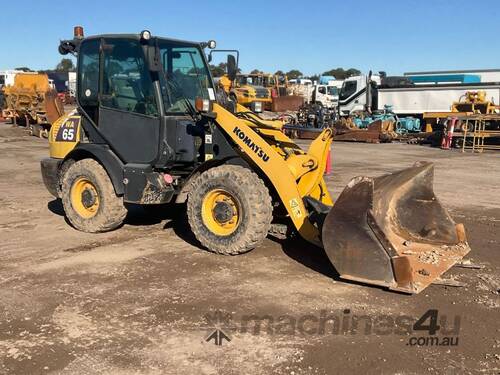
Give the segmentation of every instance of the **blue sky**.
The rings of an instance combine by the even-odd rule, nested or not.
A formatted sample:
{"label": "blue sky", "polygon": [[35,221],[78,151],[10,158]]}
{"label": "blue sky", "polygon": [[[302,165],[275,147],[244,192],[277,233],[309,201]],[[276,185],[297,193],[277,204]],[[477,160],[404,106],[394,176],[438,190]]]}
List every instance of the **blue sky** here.
{"label": "blue sky", "polygon": [[307,74],[321,73],[334,67],[357,68],[363,71],[384,70],[391,74],[398,74],[407,71],[488,68],[500,68],[500,49],[498,43],[500,32],[500,2],[494,1],[433,0],[369,1],[364,0],[350,1],[275,1],[271,0],[233,1],[168,1],[90,0],[82,1],[83,6],[80,10],[71,5],[72,1],[25,0],[21,2],[10,1],[2,3],[0,69],[28,66],[34,69],[53,68],[62,57],[57,53],[58,40],[71,37],[73,26],[77,24],[84,26],[86,34],[136,32],[147,28],[157,35],[197,41],[215,39],[221,49],[240,49],[240,65],[244,71],[256,68],[265,71],[298,69]]}

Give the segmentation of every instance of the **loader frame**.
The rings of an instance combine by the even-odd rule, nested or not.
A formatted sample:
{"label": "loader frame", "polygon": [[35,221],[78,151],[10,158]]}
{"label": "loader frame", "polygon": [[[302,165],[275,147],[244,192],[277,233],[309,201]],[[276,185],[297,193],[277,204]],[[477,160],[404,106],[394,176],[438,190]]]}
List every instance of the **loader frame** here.
{"label": "loader frame", "polygon": [[[139,35],[106,35],[61,42],[60,51],[78,54],[77,112],[64,116],[55,123],[49,135],[50,157],[42,160],[42,177],[49,191],[57,197],[61,196],[66,212],[73,212],[69,219],[76,228],[94,233],[103,228],[118,228],[126,213],[123,203],[154,205],[188,200],[187,209],[192,229],[209,228],[195,215],[220,215],[222,222],[231,224],[240,217],[237,209],[244,197],[247,226],[238,226],[233,238],[244,232],[245,243],[227,242],[233,248],[228,252],[224,245],[229,236],[208,237],[199,230],[194,235],[212,251],[231,255],[251,250],[265,238],[274,217],[290,222],[303,239],[323,248],[342,278],[388,287],[409,293],[417,293],[470,251],[463,226],[456,225],[434,195],[432,188],[433,167],[429,164],[419,164],[395,173],[375,178],[357,177],[348,184],[334,206],[323,177],[333,138],[333,130],[326,127],[305,151],[284,134],[282,121],[264,119],[247,108],[228,99],[223,92],[216,92],[203,49],[205,44],[158,38],[143,38],[144,32]],[[114,107],[105,103],[115,103],[122,94],[118,89],[108,92],[103,90],[104,84],[115,85],[103,70],[107,60],[114,53],[121,58],[135,61],[139,70],[129,77],[130,69],[118,73],[118,80],[126,78],[130,87],[140,83],[140,93],[151,89],[152,94],[140,96],[133,108]],[[175,86],[174,59],[179,59],[183,52],[194,65],[180,78],[185,86]],[[94,223],[80,225],[82,215],[73,209],[80,205],[81,212],[99,217]],[[223,199],[205,207],[203,199],[218,190]],[[115,216],[98,210],[101,197],[114,208]],[[86,53],[95,55],[88,72],[81,62]],[[93,91],[80,86],[84,77],[91,81]],[[184,87],[200,91],[188,98]],[[185,110],[177,111],[165,108],[177,108],[183,102]],[[266,208],[259,216],[252,214],[262,207]],[[230,184],[236,196],[225,190]],[[196,66],[194,54],[203,66]],[[81,190],[73,190],[76,181]],[[160,54],[160,44],[167,51]],[[236,68],[227,74],[234,77]],[[432,254],[437,260],[429,263]],[[207,236],[218,234],[212,230]]]}

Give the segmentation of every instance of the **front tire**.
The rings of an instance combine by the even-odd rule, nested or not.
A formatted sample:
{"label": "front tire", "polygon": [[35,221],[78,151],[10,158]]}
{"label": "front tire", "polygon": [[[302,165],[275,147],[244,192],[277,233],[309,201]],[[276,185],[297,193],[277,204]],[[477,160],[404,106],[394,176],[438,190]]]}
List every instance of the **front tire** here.
{"label": "front tire", "polygon": [[192,231],[200,243],[209,250],[216,253],[227,255],[234,255],[247,252],[258,246],[266,237],[272,221],[272,202],[267,188],[261,179],[249,169],[233,165],[224,165],[204,171],[194,182],[188,197],[187,207],[188,221]]}
{"label": "front tire", "polygon": [[61,195],[62,201],[66,215],[71,224],[77,229],[81,231],[93,233],[110,231],[121,225],[127,213],[121,197],[116,196],[114,188],[106,171],[98,162],[92,159],[83,159],[72,164],[63,175],[62,182]]}

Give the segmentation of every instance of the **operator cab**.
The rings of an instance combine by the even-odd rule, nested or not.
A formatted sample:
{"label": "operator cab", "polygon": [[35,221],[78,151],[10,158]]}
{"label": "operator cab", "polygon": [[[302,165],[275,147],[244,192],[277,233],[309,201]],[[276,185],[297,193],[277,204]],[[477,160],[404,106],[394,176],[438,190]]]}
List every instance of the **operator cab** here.
{"label": "operator cab", "polygon": [[[108,144],[124,164],[137,163],[161,166],[169,166],[196,162],[204,156],[201,147],[204,129],[203,125],[194,120],[196,101],[207,102],[215,99],[214,86],[202,48],[209,44],[153,37],[147,31],[140,34],[120,35],[104,35],[82,38],[76,48],[78,55],[77,102],[83,117],[83,127],[96,144],[102,137],[102,143]],[[135,140],[135,147],[131,147],[130,138]]]}

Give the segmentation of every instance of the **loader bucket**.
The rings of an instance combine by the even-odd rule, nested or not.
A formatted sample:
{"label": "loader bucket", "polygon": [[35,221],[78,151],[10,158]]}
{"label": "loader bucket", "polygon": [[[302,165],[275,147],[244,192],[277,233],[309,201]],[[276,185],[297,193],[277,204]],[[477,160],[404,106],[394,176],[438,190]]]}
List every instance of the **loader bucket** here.
{"label": "loader bucket", "polygon": [[342,278],[387,287],[391,289],[408,293],[419,293],[470,251],[462,224],[456,224],[434,195],[433,188],[433,163],[417,162],[414,166],[394,173],[375,178],[357,177],[350,181],[326,217],[322,229],[322,239],[325,250],[330,260]]}

